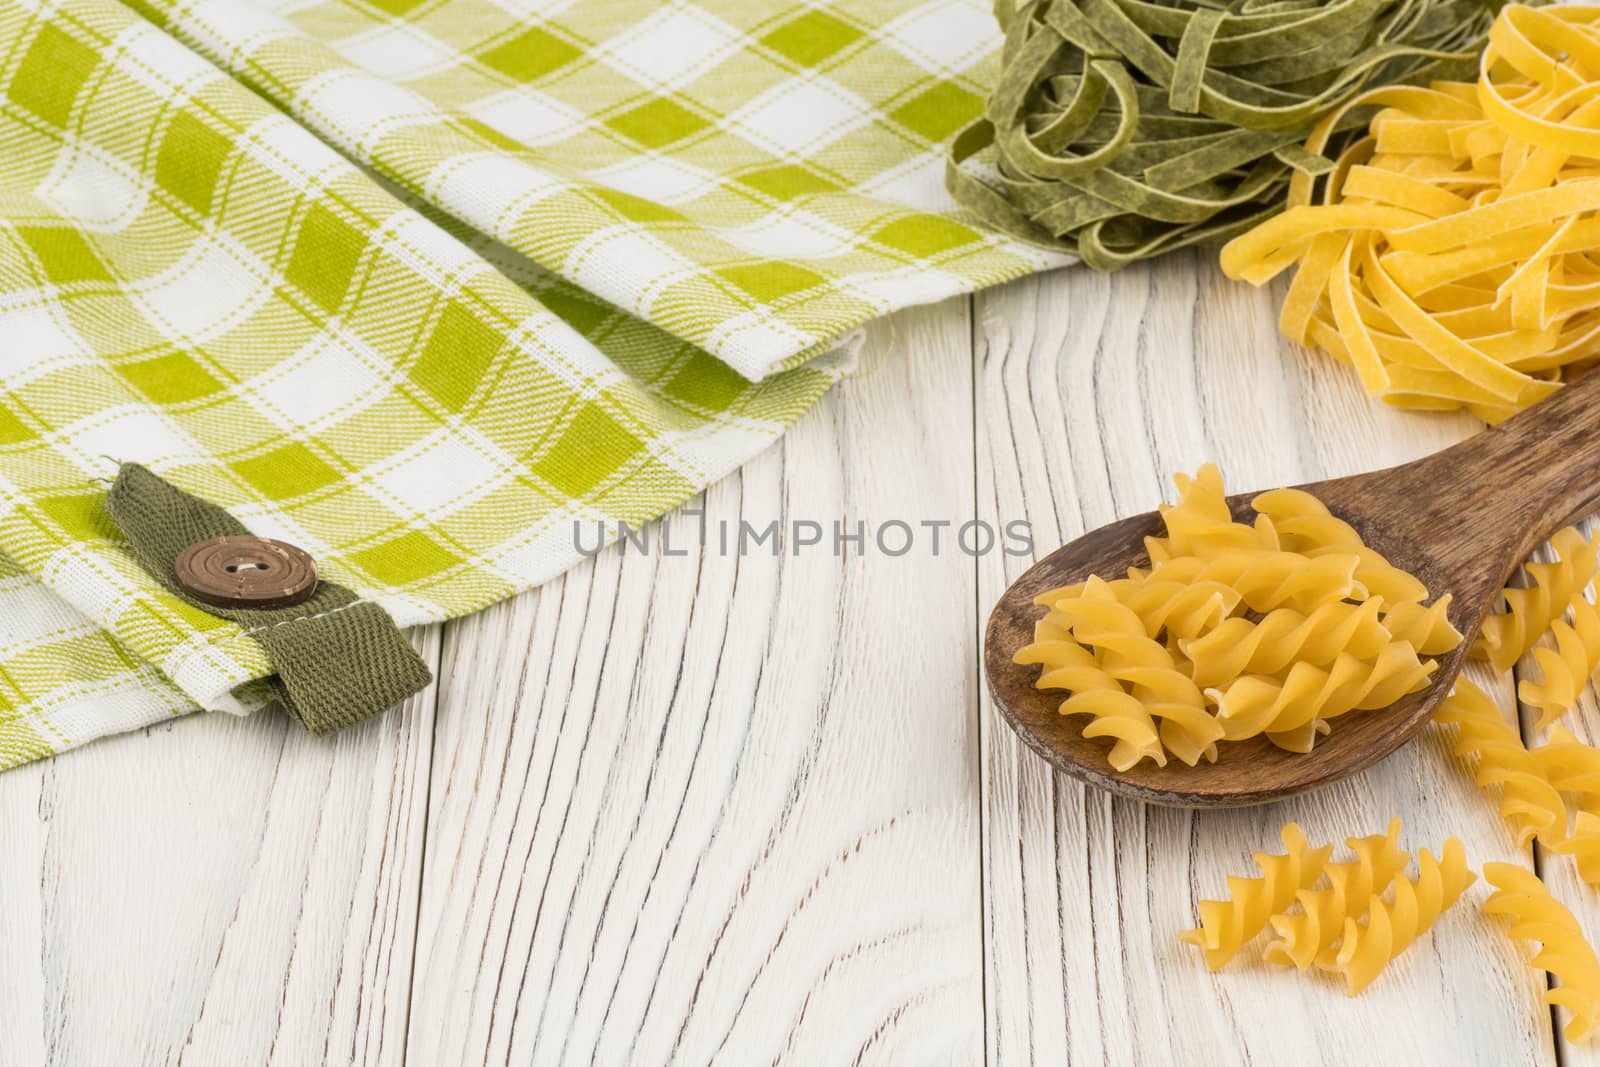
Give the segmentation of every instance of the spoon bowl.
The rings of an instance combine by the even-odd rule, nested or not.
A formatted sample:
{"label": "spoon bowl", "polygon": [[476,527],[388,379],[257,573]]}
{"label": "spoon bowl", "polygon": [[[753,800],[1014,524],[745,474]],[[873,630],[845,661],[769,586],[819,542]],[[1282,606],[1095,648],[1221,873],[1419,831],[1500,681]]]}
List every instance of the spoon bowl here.
{"label": "spoon bowl", "polygon": [[[1450,593],[1449,619],[1467,640],[1439,658],[1429,685],[1386,708],[1343,715],[1310,753],[1288,753],[1262,736],[1239,742],[1219,742],[1218,760],[1189,767],[1172,758],[1162,767],[1146,761],[1119,773],[1108,764],[1109,741],[1081,737],[1085,718],[1058,715],[1062,691],[1035,689],[1038,667],[1013,663],[1015,653],[1032,640],[1034,624],[1046,611],[1033,602],[1038,593],[1095,575],[1120,579],[1130,566],[1148,565],[1143,538],[1165,532],[1161,517],[1153,511],[1115,521],[1056,550],[1029,569],[1001,595],[986,625],[984,655],[989,690],[1003,718],[1029,746],[1060,770],[1101,788],[1156,804],[1194,808],[1247,806],[1278,800],[1349,777],[1394,751],[1421,730],[1453,686],[1474,636],[1514,568],[1560,527],[1592,510],[1600,498],[1600,374],[1590,374],[1504,423],[1434,455],[1386,470],[1300,485],[1358,531],[1365,543],[1426,584],[1430,600]],[[1227,498],[1236,520],[1252,521],[1254,492]]]}

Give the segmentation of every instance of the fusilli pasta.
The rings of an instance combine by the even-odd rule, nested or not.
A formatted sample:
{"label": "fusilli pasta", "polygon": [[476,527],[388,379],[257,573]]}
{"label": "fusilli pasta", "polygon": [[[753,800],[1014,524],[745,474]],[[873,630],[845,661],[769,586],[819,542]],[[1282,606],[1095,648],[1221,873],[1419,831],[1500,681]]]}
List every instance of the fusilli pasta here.
{"label": "fusilli pasta", "polygon": [[1562,792],[1575,794],[1577,799],[1574,825],[1567,830],[1562,839],[1549,844],[1551,851],[1573,857],[1580,879],[1591,885],[1600,885],[1600,750],[1583,742],[1569,731],[1557,725],[1551,730],[1547,743],[1532,750],[1531,756],[1552,787]]}
{"label": "fusilli pasta", "polygon": [[1534,583],[1526,588],[1507,587],[1502,593],[1508,611],[1485,618],[1479,639],[1472,647],[1473,657],[1487,659],[1500,671],[1509,670],[1538,640],[1595,576],[1600,538],[1585,540],[1578,530],[1568,527],[1550,539],[1558,559],[1553,563],[1533,562],[1524,567]]}
{"label": "fusilli pasta", "polygon": [[1456,755],[1474,757],[1477,761],[1476,782],[1481,786],[1499,785],[1502,791],[1499,813],[1513,830],[1519,847],[1525,847],[1534,837],[1552,848],[1565,837],[1567,819],[1564,799],[1540,767],[1538,759],[1525,747],[1516,728],[1506,721],[1500,710],[1481,689],[1465,677],[1458,677],[1454,692],[1444,700],[1435,715],[1436,722],[1457,726]]}
{"label": "fusilli pasta", "polygon": [[1253,878],[1228,876],[1229,900],[1202,900],[1199,905],[1200,927],[1179,933],[1179,941],[1200,947],[1207,967],[1214,972],[1221,969],[1240,949],[1266,927],[1272,915],[1282,912],[1294,899],[1297,892],[1312,885],[1321,874],[1331,853],[1331,844],[1312,848],[1298,825],[1291,822],[1282,827],[1281,836],[1286,851],[1283,855],[1255,854],[1255,861],[1263,875]]}
{"label": "fusilli pasta", "polygon": [[1230,549],[1205,558],[1191,556],[1177,557],[1154,565],[1146,579],[1151,582],[1203,583],[1218,582],[1236,589],[1248,609],[1262,614],[1285,606],[1306,613],[1321,605],[1347,598],[1366,599],[1368,590],[1353,578],[1360,561],[1356,555],[1348,553],[1312,558],[1301,554],[1278,550],[1248,550]]}
{"label": "fusilli pasta", "polygon": [[1433,925],[1441,913],[1457,900],[1477,876],[1467,868],[1463,845],[1453,836],[1443,846],[1441,859],[1436,859],[1426,848],[1420,851],[1416,881],[1400,876],[1394,879],[1392,903],[1377,895],[1370,896],[1367,921],[1361,924],[1353,917],[1346,917],[1341,945],[1327,960],[1319,959],[1319,965],[1343,974],[1350,996],[1362,992],[1393,959]]}
{"label": "fusilli pasta", "polygon": [[1263,956],[1269,961],[1291,965],[1304,972],[1344,934],[1346,920],[1360,913],[1374,894],[1382,893],[1412,858],[1397,845],[1402,822],[1397,817],[1391,820],[1386,833],[1348,839],[1346,845],[1356,854],[1354,859],[1326,865],[1327,887],[1299,890],[1295,897],[1302,911],[1274,915],[1268,920],[1279,937],[1268,945]]}
{"label": "fusilli pasta", "polygon": [[1576,816],[1575,824],[1563,840],[1551,846],[1553,852],[1570,856],[1581,879],[1589,885],[1600,885],[1600,813],[1580,809]]}
{"label": "fusilli pasta", "polygon": [[1374,658],[1391,642],[1391,633],[1379,620],[1380,603],[1371,600],[1358,604],[1336,601],[1321,605],[1308,616],[1286,607],[1267,613],[1258,623],[1242,617],[1228,618],[1200,638],[1179,641],[1179,648],[1192,661],[1194,682],[1203,688],[1219,685],[1246,674],[1271,674],[1287,669],[1297,661],[1326,667],[1342,652],[1361,659]]}
{"label": "fusilli pasta", "polygon": [[1070,689],[1073,694],[1060,704],[1059,711],[1064,716],[1082,714],[1091,716],[1093,720],[1084,730],[1084,737],[1109,738],[1114,742],[1108,758],[1114,768],[1123,772],[1146,757],[1164,765],[1165,758],[1155,722],[1143,703],[1126,690],[1104,670],[1091,650],[1067,638],[1037,640],[1018,652],[1014,660],[1020,664],[1039,664],[1045,668],[1035,684],[1039,689]]}
{"label": "fusilli pasta", "polygon": [[1530,755],[1537,770],[1559,791],[1578,794],[1581,804],[1591,806],[1600,805],[1600,750],[1583,742],[1566,729],[1557,726],[1552,728],[1546,743],[1531,750]]}
{"label": "fusilli pasta", "polygon": [[1192,477],[1178,475],[1178,502],[1161,508],[1166,534],[1145,539],[1150,566],[1130,568],[1124,577],[1098,576],[1047,591],[1034,599],[1048,611],[1035,625],[1034,641],[1017,653],[1014,662],[1043,667],[1035,684],[1039,689],[1070,692],[1057,708],[1062,715],[1088,715],[1084,737],[1109,739],[1111,767],[1124,772],[1147,759],[1163,766],[1169,753],[1187,765],[1218,758],[1218,741],[1263,735],[1282,748],[1308,752],[1331,718],[1352,711],[1382,707],[1426,684],[1435,663],[1421,658],[1449,651],[1462,639],[1448,619],[1449,597],[1427,606],[1423,585],[1362,543],[1357,531],[1304,491],[1288,489],[1258,495],[1254,525],[1234,519],[1218,468],[1208,464]]}
{"label": "fusilli pasta", "polygon": [[1485,904],[1487,914],[1508,916],[1511,920],[1510,937],[1540,943],[1531,965],[1557,977],[1561,985],[1547,990],[1543,998],[1547,1004],[1565,1006],[1570,1016],[1563,1032],[1568,1040],[1582,1043],[1600,1023],[1600,961],[1571,912],[1551,895],[1544,883],[1533,872],[1508,863],[1487,863],[1483,871],[1485,879],[1496,888]]}
{"label": "fusilli pasta", "polygon": [[1294,751],[1309,751],[1315,725],[1355,710],[1368,710],[1388,706],[1406,694],[1424,687],[1436,664],[1419,659],[1410,644],[1392,641],[1370,662],[1342,652],[1326,670],[1305,662],[1295,663],[1283,679],[1252,675],[1244,676],[1224,688],[1208,690],[1206,695],[1218,704],[1217,720],[1223,725],[1223,737],[1233,741],[1265,733],[1277,743]]}
{"label": "fusilli pasta", "polygon": [[1231,586],[1215,581],[1184,582],[1124,579],[1108,583],[1117,599],[1136,613],[1150,636],[1164,631],[1173,639],[1188,639],[1205,633],[1229,617],[1240,601],[1242,595]]}
{"label": "fusilli pasta", "polygon": [[1168,531],[1165,538],[1146,538],[1146,549],[1153,563],[1178,557],[1191,556],[1208,559],[1222,552],[1276,547],[1276,538],[1259,529],[1234,521],[1227,503],[1220,471],[1214,464],[1206,464],[1192,477],[1181,473],[1173,476],[1180,493],[1176,503],[1157,508]]}
{"label": "fusilli pasta", "polygon": [[1451,651],[1462,642],[1462,634],[1450,623],[1447,612],[1453,596],[1446,593],[1429,606],[1410,601],[1389,604],[1385,607],[1382,621],[1393,640],[1406,642],[1412,645],[1420,655],[1435,656]]}
{"label": "fusilli pasta", "polygon": [[1331,553],[1356,555],[1359,561],[1353,576],[1369,593],[1390,605],[1413,603],[1425,599],[1428,590],[1417,578],[1392,564],[1377,551],[1365,545],[1355,528],[1334,516],[1320,500],[1304,490],[1283,488],[1256,495],[1252,502],[1253,508],[1271,519],[1280,536],[1280,547],[1314,557]]}
{"label": "fusilli pasta", "polygon": [[[1105,674],[1128,687],[1126,691],[1149,715],[1161,719],[1160,739],[1167,749],[1192,766],[1222,736],[1222,729],[1205,706],[1203,696],[1190,677],[1179,669],[1167,647],[1147,634],[1142,620],[1131,608],[1117,600],[1108,583],[1090,577],[1081,597],[1057,600],[1055,610],[1066,619],[1077,641],[1093,650]],[[1123,708],[1125,701],[1107,701],[1108,692],[1078,706],[1072,703],[1087,694],[1077,693],[1060,706],[1062,714],[1074,714],[1081,708],[1098,718],[1089,729],[1113,729],[1099,709]],[[1159,748],[1140,751],[1163,763]],[[1087,729],[1084,736],[1100,736]]]}
{"label": "fusilli pasta", "polygon": [[1534,647],[1531,652],[1542,673],[1542,680],[1523,679],[1519,684],[1518,694],[1522,702],[1540,710],[1539,728],[1545,728],[1576,704],[1580,693],[1600,665],[1600,610],[1580,593],[1569,601],[1574,621],[1570,624],[1559,618],[1550,623],[1557,649]]}

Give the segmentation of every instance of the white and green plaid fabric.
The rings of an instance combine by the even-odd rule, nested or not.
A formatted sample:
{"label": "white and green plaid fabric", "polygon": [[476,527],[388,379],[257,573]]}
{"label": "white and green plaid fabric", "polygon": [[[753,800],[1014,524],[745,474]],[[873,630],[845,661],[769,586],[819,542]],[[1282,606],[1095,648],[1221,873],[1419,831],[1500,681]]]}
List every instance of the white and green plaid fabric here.
{"label": "white and green plaid fabric", "polygon": [[0,0],[0,488],[0,768],[199,708],[245,712],[257,706],[269,662],[248,631],[179,602],[136,566],[101,507],[116,461],[140,461],[176,485],[226,507],[253,531],[306,547],[328,576],[384,606],[402,626],[460,615],[550,578],[577,560],[573,520],[640,523],[662,514],[768,445],[839,377],[859,324],[885,312],[1037,270],[1058,261],[965,224],[942,188],[942,140],[980,111],[998,34],[986,9],[968,0],[850,0],[830,5],[634,0],[131,0]]}

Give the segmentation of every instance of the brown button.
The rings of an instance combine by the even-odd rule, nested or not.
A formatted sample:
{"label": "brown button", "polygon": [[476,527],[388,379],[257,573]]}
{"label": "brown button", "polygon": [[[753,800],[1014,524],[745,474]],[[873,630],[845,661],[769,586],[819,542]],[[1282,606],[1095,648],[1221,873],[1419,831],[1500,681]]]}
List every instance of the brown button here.
{"label": "brown button", "polygon": [[199,601],[221,607],[256,609],[271,609],[291,606],[309,599],[316,591],[318,580],[315,561],[305,551],[281,541],[251,536],[229,536],[198,542],[182,550],[174,564],[175,577],[182,590]]}

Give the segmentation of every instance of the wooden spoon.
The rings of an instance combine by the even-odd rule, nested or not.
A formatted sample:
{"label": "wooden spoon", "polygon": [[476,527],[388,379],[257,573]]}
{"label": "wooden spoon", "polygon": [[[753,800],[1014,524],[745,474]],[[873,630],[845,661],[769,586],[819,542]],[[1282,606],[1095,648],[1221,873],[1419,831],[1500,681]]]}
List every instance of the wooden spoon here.
{"label": "wooden spoon", "polygon": [[[1147,761],[1119,774],[1107,762],[1110,741],[1082,738],[1086,717],[1057,714],[1065,692],[1034,688],[1040,668],[1012,662],[1046,609],[1032,603],[1038,593],[1095,575],[1120,579],[1130,566],[1148,565],[1143,538],[1165,531],[1158,513],[1148,512],[1112,523],[1060,548],[1033,566],[1005,591],[990,615],[985,634],[985,665],[990,691],[1003,716],[1026,743],[1059,769],[1103,789],[1158,804],[1199,808],[1262,804],[1308,791],[1352,775],[1392,752],[1420,730],[1450,691],[1472,640],[1512,571],[1560,527],[1600,507],[1600,373],[1591,373],[1500,425],[1426,458],[1377,472],[1301,485],[1357,529],[1366,543],[1425,582],[1431,598],[1452,593],[1449,618],[1468,639],[1440,661],[1429,686],[1384,709],[1352,713],[1339,719],[1309,754],[1289,753],[1260,737],[1240,742],[1219,742],[1219,760],[1190,767],[1171,757],[1164,768]],[[1252,492],[1227,498],[1236,518],[1253,522]]]}

